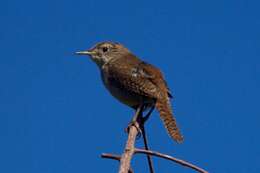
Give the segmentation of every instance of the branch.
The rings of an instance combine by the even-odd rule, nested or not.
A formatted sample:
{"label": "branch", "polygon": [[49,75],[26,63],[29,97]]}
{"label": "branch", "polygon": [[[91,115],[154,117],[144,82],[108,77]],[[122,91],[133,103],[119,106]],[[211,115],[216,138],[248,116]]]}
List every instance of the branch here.
{"label": "branch", "polygon": [[[115,155],[107,153],[103,153],[101,156],[102,158],[111,159],[115,160],[120,161],[121,157],[120,155]],[[134,173],[131,167],[128,172],[129,173]]]}
{"label": "branch", "polygon": [[126,144],[124,152],[120,160],[120,162],[119,173],[128,173],[128,172],[130,169],[130,163],[134,153],[135,149],[135,143],[136,137],[138,133],[138,130],[136,129],[140,129],[139,123],[136,121],[140,119],[141,118],[137,118],[141,115],[143,107],[142,104],[137,110],[135,114],[134,119],[131,121],[134,123],[130,124],[129,129],[128,139]]}
{"label": "branch", "polygon": [[100,157],[104,158],[111,159],[115,160],[120,161],[121,157],[120,155],[115,155],[107,153],[104,153],[100,155],[102,156]]}
{"label": "branch", "polygon": [[[145,127],[144,125],[146,121],[147,121],[154,109],[154,105],[150,110],[146,115],[147,116],[143,116],[142,114],[140,124],[142,132],[143,140],[145,148],[145,150],[149,150],[147,137],[146,134]],[[152,160],[151,155],[145,155],[147,156],[148,164],[150,172],[151,173],[155,173],[153,165],[153,161]]]}
{"label": "branch", "polygon": [[[136,111],[134,118],[133,117],[132,122],[128,127],[128,131],[129,133],[124,152],[122,156],[109,154],[102,154],[102,158],[107,158],[116,160],[120,161],[119,173],[133,173],[133,171],[130,166],[130,163],[132,158],[134,154],[146,154],[148,158],[149,168],[150,168],[150,172],[154,172],[154,171],[151,159],[152,158],[148,156],[155,156],[163,158],[172,161],[181,165],[185,167],[188,167],[201,173],[208,173],[207,171],[192,164],[183,160],[178,159],[171,156],[154,151],[149,150],[146,137],[144,126],[145,121],[148,119],[152,111],[152,110],[144,117],[142,117],[143,106],[141,105]],[[138,134],[142,129],[145,146],[146,149],[143,149],[135,148],[135,141]]]}
{"label": "branch", "polygon": [[[150,172],[151,173],[155,173],[152,160],[151,155],[145,155],[147,156],[148,164]],[[142,132],[144,144],[145,146],[145,150],[149,150],[147,139],[145,129],[143,125],[142,130]]]}
{"label": "branch", "polygon": [[178,159],[168,155],[153,151],[152,151],[141,149],[136,148],[134,151],[134,153],[139,154],[137,153],[151,155],[163,158],[174,162],[190,168],[195,170],[201,173],[208,173],[207,171],[194,165],[183,160]]}

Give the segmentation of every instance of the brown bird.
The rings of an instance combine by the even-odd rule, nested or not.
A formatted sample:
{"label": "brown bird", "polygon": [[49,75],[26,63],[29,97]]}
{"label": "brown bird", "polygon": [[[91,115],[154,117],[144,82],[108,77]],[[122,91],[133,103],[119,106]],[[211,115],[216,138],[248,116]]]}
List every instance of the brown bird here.
{"label": "brown bird", "polygon": [[146,108],[149,107],[155,106],[158,111],[163,122],[169,134],[175,141],[179,143],[183,141],[183,138],[177,126],[170,103],[170,99],[172,96],[162,74],[158,68],[139,59],[126,48],[122,44],[111,42],[104,42],[96,44],[93,48],[86,51],[75,52],[79,55],[89,55],[93,61],[97,64],[101,72],[102,79],[104,84],[113,96],[123,103],[135,109],[137,109],[142,103]]}

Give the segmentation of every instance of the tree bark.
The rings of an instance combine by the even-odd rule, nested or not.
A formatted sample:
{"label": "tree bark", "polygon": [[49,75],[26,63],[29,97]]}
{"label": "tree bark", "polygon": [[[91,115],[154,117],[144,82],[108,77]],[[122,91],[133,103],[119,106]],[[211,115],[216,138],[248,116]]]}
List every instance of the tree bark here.
{"label": "tree bark", "polygon": [[[139,125],[136,121],[135,125],[131,125],[129,131],[128,139],[126,144],[124,152],[120,160],[120,164],[119,173],[128,173],[128,172],[130,168],[131,159],[135,151],[135,143],[136,137],[138,133],[138,132],[137,128],[139,128]],[[137,127],[135,127],[136,125]]]}
{"label": "tree bark", "polygon": [[128,173],[129,169],[130,171],[130,166],[131,160],[135,151],[135,143],[136,137],[138,133],[138,130],[140,130],[140,116],[142,116],[143,109],[143,105],[140,105],[136,111],[133,120],[132,118],[132,122],[128,127],[129,134],[128,135],[128,140],[127,140],[124,152],[121,157],[120,162],[119,173]]}

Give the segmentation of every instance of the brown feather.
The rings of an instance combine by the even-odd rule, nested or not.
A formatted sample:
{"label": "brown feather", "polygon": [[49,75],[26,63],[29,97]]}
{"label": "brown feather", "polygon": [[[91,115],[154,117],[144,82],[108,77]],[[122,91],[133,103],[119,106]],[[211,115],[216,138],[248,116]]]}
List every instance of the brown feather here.
{"label": "brown feather", "polygon": [[167,130],[169,135],[177,142],[179,143],[183,142],[183,137],[180,132],[178,127],[174,116],[173,115],[169,101],[169,100],[166,99],[160,100],[161,99],[157,100],[156,105],[155,105],[160,114],[161,120],[163,121],[164,125]]}

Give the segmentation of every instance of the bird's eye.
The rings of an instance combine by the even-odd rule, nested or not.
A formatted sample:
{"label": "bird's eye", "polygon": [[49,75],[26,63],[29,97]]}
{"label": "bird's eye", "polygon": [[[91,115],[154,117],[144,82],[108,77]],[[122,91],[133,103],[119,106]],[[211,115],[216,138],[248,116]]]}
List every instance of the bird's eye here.
{"label": "bird's eye", "polygon": [[106,47],[104,47],[102,48],[103,52],[107,52],[108,50],[108,48]]}

